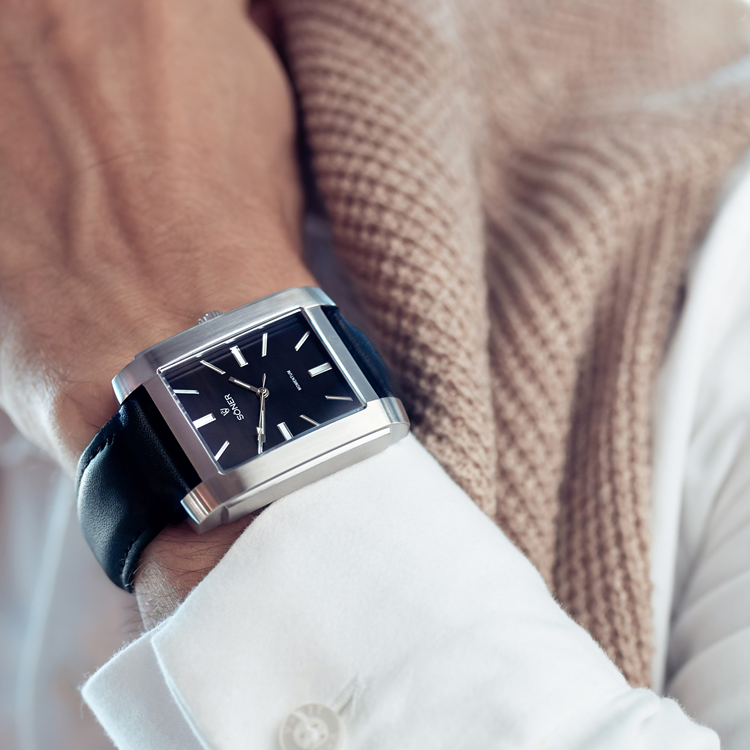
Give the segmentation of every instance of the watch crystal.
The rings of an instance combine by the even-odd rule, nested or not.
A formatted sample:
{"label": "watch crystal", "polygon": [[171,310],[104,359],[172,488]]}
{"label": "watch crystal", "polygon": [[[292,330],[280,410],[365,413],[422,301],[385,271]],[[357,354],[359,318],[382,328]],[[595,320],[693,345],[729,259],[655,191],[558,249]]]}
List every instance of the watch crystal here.
{"label": "watch crystal", "polygon": [[209,350],[167,368],[160,373],[210,454],[224,472],[299,436],[359,409],[364,406],[331,355],[302,313],[297,312],[225,341]]}

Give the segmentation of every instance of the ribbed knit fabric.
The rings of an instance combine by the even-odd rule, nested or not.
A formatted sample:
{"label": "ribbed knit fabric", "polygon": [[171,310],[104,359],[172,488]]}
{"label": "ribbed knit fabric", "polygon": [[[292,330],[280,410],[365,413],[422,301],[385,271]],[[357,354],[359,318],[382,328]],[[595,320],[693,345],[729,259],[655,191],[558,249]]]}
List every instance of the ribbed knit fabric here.
{"label": "ribbed knit fabric", "polygon": [[319,183],[334,230],[336,250],[353,282],[374,338],[397,377],[418,437],[486,513],[493,517],[537,566],[561,604],[599,641],[633,685],[649,683],[652,644],[649,571],[650,425],[652,388],[677,306],[688,253],[706,229],[723,179],[750,142],[750,74],[712,74],[746,54],[746,5],[708,0],[280,0],[286,44]]}

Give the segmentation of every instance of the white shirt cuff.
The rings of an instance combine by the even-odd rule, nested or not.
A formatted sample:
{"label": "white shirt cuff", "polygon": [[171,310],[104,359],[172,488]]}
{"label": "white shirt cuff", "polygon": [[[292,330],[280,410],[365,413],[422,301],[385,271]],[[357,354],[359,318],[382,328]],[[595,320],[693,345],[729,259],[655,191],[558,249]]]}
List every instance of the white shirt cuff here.
{"label": "white shirt cuff", "polygon": [[117,746],[123,750],[208,747],[218,750],[277,748],[280,724],[299,706],[316,702],[339,712],[346,728],[348,750],[395,748],[442,748],[529,747],[685,750],[718,749],[716,734],[691,722],[674,703],[645,690],[632,690],[593,640],[560,610],[532,565],[478,509],[412,436],[381,454],[309,486],[271,505],[248,529],[219,564],[168,621],[121,652],[89,680],[82,693]]}

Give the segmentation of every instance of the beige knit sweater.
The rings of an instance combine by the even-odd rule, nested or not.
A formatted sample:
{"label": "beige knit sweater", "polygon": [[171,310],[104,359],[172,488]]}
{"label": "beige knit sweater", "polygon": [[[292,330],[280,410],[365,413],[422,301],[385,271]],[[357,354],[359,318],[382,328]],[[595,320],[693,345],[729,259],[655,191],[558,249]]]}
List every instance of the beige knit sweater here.
{"label": "beige knit sweater", "polygon": [[677,306],[687,255],[705,230],[724,178],[750,141],[750,79],[737,66],[717,77],[712,73],[747,53],[747,5],[715,0],[279,0],[286,42],[320,185],[334,229],[337,251],[356,289],[378,345],[396,375],[418,437],[482,509],[502,527],[536,565],[565,609],[594,635],[633,684],[648,684],[652,649],[649,569],[650,423],[653,385]]}

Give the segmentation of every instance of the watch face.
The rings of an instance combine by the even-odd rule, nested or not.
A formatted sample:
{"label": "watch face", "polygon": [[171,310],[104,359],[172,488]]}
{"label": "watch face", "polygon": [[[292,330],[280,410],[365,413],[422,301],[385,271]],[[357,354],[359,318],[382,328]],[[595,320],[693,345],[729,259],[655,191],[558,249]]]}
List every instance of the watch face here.
{"label": "watch face", "polygon": [[332,357],[302,313],[294,313],[237,337],[167,369],[160,373],[210,453],[223,471],[227,471],[255,457],[322,425],[361,408],[362,404]]}

